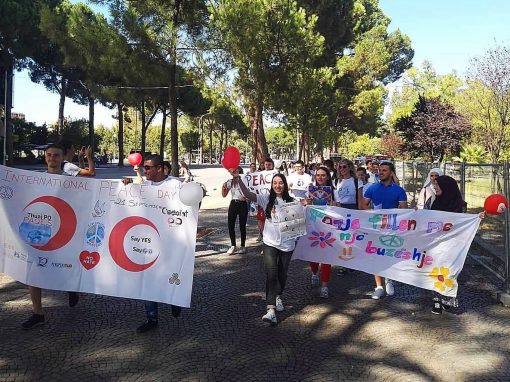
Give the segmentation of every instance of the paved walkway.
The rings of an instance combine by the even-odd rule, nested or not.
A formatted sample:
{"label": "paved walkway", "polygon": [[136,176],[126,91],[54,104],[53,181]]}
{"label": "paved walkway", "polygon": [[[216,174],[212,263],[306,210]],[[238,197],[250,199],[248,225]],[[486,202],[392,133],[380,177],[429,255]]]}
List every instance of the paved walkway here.
{"label": "paved walkway", "polygon": [[260,320],[265,310],[264,291],[265,281],[260,247],[254,242],[256,228],[253,219],[249,230],[249,252],[245,255],[228,256],[220,252],[228,247],[226,228],[226,208],[201,211],[192,304],[178,319],[173,319],[166,305],[160,313],[160,327],[155,331],[139,336],[134,330],[144,319],[142,302],[132,300],[84,294],[75,308],[67,308],[67,294],[60,292],[45,292],[43,302],[46,308],[47,324],[28,332],[20,329],[20,323],[31,314],[27,288],[0,274],[0,381],[315,381],[510,381],[510,309],[501,306],[491,297],[499,286],[483,268],[468,262],[460,278],[460,309],[435,317],[430,312],[430,294],[417,288],[397,283],[395,296],[379,301],[372,300],[368,294],[372,287],[372,277],[358,271],[339,277],[334,269],[329,301],[320,299],[317,290],[310,289],[307,263],[292,261],[284,301],[286,308],[277,327],[269,327]]}

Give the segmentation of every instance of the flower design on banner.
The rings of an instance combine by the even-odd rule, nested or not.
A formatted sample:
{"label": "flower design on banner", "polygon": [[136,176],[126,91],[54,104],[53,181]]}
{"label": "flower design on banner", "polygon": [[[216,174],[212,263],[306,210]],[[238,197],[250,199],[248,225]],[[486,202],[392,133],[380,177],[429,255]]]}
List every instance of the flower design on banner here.
{"label": "flower design on banner", "polygon": [[440,291],[444,291],[448,288],[449,289],[453,288],[455,281],[452,279],[447,278],[450,272],[449,268],[440,266],[442,267],[434,267],[429,276],[437,280],[434,283],[434,287]]}
{"label": "flower design on banner", "polygon": [[331,243],[333,243],[336,239],[330,236],[332,236],[331,231],[324,235],[324,232],[320,232],[312,231],[312,236],[308,237],[309,240],[313,241],[310,247],[314,247],[319,246],[324,249],[327,245],[331,247],[332,247]]}

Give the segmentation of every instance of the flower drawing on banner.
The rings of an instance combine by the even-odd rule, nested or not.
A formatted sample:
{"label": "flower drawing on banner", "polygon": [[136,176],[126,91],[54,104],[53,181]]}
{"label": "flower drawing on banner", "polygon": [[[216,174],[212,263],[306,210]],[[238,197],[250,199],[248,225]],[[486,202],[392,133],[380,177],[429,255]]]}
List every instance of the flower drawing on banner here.
{"label": "flower drawing on banner", "polygon": [[331,243],[333,243],[336,239],[330,236],[332,236],[331,231],[324,235],[324,232],[320,232],[312,231],[312,235],[314,235],[307,238],[312,241],[311,247],[321,246],[320,247],[325,249],[326,245],[332,247]]}
{"label": "flower drawing on banner", "polygon": [[440,291],[444,291],[448,288],[449,289],[453,288],[455,281],[446,277],[450,274],[449,268],[440,266],[442,267],[434,267],[429,276],[437,280],[434,283],[434,287]]}

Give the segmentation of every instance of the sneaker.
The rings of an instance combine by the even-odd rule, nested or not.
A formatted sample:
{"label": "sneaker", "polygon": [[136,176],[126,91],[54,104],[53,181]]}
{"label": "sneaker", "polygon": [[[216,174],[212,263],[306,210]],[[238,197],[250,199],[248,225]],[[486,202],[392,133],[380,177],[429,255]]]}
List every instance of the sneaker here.
{"label": "sneaker", "polygon": [[34,314],[30,317],[30,318],[21,325],[23,329],[28,330],[40,325],[44,324],[45,320],[44,315]]}
{"label": "sneaker", "polygon": [[395,291],[393,283],[391,279],[385,278],[385,286],[386,294],[389,296],[393,296]]}
{"label": "sneaker", "polygon": [[312,273],[311,280],[311,285],[312,287],[316,287],[319,286],[319,276],[316,274]]}
{"label": "sneaker", "polygon": [[256,242],[261,242],[263,240],[263,236],[262,233],[259,233],[258,238],[257,236]]}
{"label": "sneaker", "polygon": [[375,289],[372,295],[372,299],[378,300],[379,299],[383,297],[384,297],[385,293],[384,289],[381,287],[379,287]]}
{"label": "sneaker", "polygon": [[236,250],[236,246],[232,246],[227,250],[226,254],[228,255],[232,255],[235,254]]}
{"label": "sneaker", "polygon": [[432,308],[431,310],[432,314],[439,315],[441,315],[443,310],[443,307],[439,299],[435,298],[434,297],[433,302]]}
{"label": "sneaker", "polygon": [[71,307],[71,308],[76,306],[79,300],[79,294],[76,292],[68,292],[69,303],[69,307]]}
{"label": "sneaker", "polygon": [[241,254],[245,254],[246,252],[246,248],[245,246],[241,246],[238,252],[236,253]]}
{"label": "sneaker", "polygon": [[270,308],[266,311],[268,312],[262,317],[262,321],[270,323],[272,325],[276,325],[277,323],[277,319],[275,311],[275,309]]}
{"label": "sneaker", "polygon": [[281,296],[277,295],[279,296],[276,296],[276,311],[280,312],[284,311],[285,308],[284,307]]}
{"label": "sneaker", "polygon": [[320,298],[322,298],[327,299],[329,296],[329,292],[328,287],[321,287],[320,294]]}
{"label": "sneaker", "polygon": [[158,326],[158,321],[150,320],[140,326],[136,329],[136,332],[140,334],[143,333],[156,329]]}

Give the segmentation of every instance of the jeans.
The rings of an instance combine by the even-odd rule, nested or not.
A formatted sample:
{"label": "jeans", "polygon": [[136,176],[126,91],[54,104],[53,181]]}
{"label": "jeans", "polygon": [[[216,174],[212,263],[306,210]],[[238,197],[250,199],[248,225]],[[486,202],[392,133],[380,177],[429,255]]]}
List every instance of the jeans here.
{"label": "jeans", "polygon": [[145,301],[144,300],[146,317],[148,321],[158,321],[158,306],[157,302],[149,301]]}
{"label": "jeans", "polygon": [[232,246],[236,246],[235,223],[237,219],[237,216],[239,216],[239,226],[241,234],[241,246],[245,247],[246,235],[246,228],[248,213],[248,206],[246,201],[235,200],[231,200],[228,211],[228,224],[229,234]]}
{"label": "jeans", "polygon": [[282,294],[287,280],[287,274],[293,251],[285,252],[264,244],[263,250],[264,254],[264,262],[266,273],[266,303],[268,308],[274,308],[276,305],[276,296]]}

